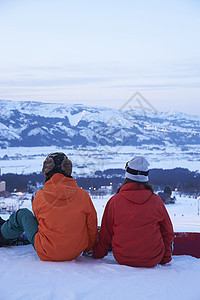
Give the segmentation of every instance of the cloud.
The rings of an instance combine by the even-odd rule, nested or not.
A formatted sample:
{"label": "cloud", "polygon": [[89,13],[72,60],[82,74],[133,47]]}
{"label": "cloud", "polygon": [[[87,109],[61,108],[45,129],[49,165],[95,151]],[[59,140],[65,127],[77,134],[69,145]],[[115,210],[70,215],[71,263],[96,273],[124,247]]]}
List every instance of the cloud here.
{"label": "cloud", "polygon": [[97,83],[101,83],[109,80],[109,78],[95,77],[75,77],[77,78],[69,77],[65,78],[44,79],[44,78],[39,79],[29,78],[25,78],[13,80],[0,80],[0,86],[3,87],[25,87],[23,88],[30,87],[49,87],[56,86],[54,87],[65,86],[72,86],[90,84]]}

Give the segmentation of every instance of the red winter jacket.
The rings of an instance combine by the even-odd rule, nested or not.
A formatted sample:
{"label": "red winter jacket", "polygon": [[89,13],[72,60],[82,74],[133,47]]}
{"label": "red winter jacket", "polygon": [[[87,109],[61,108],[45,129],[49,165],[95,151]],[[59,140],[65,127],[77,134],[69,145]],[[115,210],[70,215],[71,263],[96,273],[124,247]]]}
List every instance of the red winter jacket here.
{"label": "red winter jacket", "polygon": [[135,267],[153,267],[159,263],[164,264],[171,261],[171,242],[173,241],[174,235],[172,224],[169,216],[161,198],[149,190],[142,184],[138,188],[138,183],[128,183],[121,188],[118,194],[114,195],[108,202],[106,206],[102,220],[101,229],[99,236],[99,240],[96,243],[94,250],[94,258],[101,258],[107,255],[111,242],[112,244],[113,252],[114,256],[118,263]]}

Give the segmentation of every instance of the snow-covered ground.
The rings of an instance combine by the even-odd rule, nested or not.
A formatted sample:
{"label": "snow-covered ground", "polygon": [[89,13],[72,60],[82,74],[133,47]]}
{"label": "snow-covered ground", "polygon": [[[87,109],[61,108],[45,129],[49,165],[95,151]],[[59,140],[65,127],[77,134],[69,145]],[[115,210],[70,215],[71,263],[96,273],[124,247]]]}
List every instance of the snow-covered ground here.
{"label": "snow-covered ground", "polygon": [[[0,262],[1,272],[0,299],[5,300],[32,299],[36,300],[79,299],[107,299],[166,300],[200,300],[200,287],[199,283],[200,273],[200,260],[189,256],[173,256],[173,261],[163,267],[159,265],[151,269],[143,268],[135,268],[119,265],[115,260],[111,252],[105,259],[96,260],[81,256],[74,260],[69,262],[42,262],[38,257],[32,245],[6,248],[0,248]],[[198,199],[176,195],[177,200],[175,204],[171,204],[166,206],[172,220],[175,231],[187,231],[200,232],[200,216],[198,213]],[[98,223],[100,224],[101,219],[105,205],[109,198],[109,195],[102,198],[92,198],[98,214]],[[24,200],[23,207],[31,208],[30,200]],[[9,216],[7,215],[0,215],[5,219]]]}
{"label": "snow-covered ground", "polygon": [[136,147],[128,146],[120,146],[112,147],[108,146],[102,147],[76,147],[75,149],[72,147],[61,148],[53,146],[47,147],[11,147],[4,149],[0,149],[0,162],[1,174],[6,173],[29,174],[33,172],[40,172],[42,169],[42,165],[45,158],[50,152],[63,152],[73,161],[73,174],[86,174],[93,173],[97,170],[103,170],[111,168],[124,168],[126,162],[133,158],[134,156],[141,155],[147,158],[150,164],[150,168],[156,168],[171,169],[179,167],[186,168],[192,171],[200,171],[200,160],[199,155],[193,155],[190,153],[199,153],[199,146],[191,145],[189,151],[181,152],[180,155],[180,150],[175,147],[171,146],[160,148],[155,150],[148,146],[140,146]]}

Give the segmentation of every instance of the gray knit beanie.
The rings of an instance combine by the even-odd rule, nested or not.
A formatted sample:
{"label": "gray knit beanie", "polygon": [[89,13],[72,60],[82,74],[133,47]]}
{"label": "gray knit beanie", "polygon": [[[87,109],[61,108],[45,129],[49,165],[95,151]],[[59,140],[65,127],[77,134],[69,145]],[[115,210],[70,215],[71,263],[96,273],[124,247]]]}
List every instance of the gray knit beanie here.
{"label": "gray knit beanie", "polygon": [[126,163],[125,170],[126,170],[125,177],[130,179],[134,181],[142,182],[146,182],[149,180],[148,176],[149,170],[148,168],[149,164],[147,160],[143,157],[142,156],[138,156]]}

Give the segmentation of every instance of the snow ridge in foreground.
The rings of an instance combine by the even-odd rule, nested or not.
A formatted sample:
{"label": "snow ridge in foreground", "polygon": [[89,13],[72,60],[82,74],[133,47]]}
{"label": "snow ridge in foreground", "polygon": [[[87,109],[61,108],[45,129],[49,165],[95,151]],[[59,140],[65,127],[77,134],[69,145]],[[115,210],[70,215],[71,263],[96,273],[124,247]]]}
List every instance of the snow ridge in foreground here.
{"label": "snow ridge in foreground", "polygon": [[191,299],[195,300],[199,300],[200,290],[199,280],[200,274],[200,260],[189,256],[174,256],[172,262],[164,266],[159,265],[152,269],[142,268],[134,268],[117,264],[111,252],[105,259],[97,260],[81,256],[74,260],[69,262],[44,262],[40,261],[32,245],[7,248],[0,248],[1,282],[1,300],[7,299],[11,300],[22,299],[46,300],[47,299],[96,299],[138,299],[168,300],[176,299],[187,300]]}

